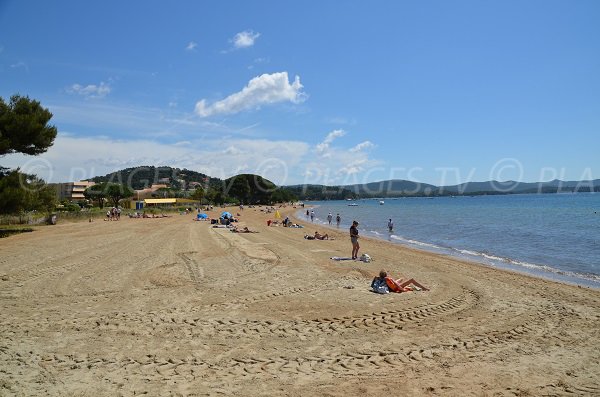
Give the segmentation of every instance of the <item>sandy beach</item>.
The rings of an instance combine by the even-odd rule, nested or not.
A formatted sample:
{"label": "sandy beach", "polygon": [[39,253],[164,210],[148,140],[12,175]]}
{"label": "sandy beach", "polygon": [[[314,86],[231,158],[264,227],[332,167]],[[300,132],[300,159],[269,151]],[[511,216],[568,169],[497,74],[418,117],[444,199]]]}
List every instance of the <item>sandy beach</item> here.
{"label": "sandy beach", "polygon": [[[0,240],[0,396],[100,396],[307,395],[330,396],[396,394],[414,396],[600,396],[600,292],[502,271],[372,239],[361,239],[361,250],[373,258],[372,263],[330,260],[331,256],[349,256],[351,247],[346,230],[330,232],[335,241],[306,241],[302,235],[316,231],[309,223],[305,229],[267,227],[266,220],[274,217],[250,208],[241,212],[241,224],[260,233],[237,234],[193,220],[193,214],[156,219],[128,219],[58,224]],[[370,281],[382,268],[398,277],[413,277],[432,290],[383,295],[369,292]]]}

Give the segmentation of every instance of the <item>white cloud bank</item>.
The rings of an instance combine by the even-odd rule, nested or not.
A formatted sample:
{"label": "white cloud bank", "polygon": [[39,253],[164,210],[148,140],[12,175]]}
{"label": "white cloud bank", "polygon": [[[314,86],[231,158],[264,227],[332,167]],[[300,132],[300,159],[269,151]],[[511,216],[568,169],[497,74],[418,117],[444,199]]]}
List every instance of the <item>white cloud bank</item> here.
{"label": "white cloud bank", "polygon": [[74,84],[67,90],[69,93],[81,95],[87,98],[101,98],[107,96],[111,91],[111,87],[103,82],[99,82],[101,83],[98,85],[93,84],[85,86],[78,84]]}
{"label": "white cloud bank", "polygon": [[251,31],[251,30],[241,32],[237,33],[230,41],[231,41],[236,49],[245,48],[253,46],[257,38],[260,37],[260,33]]}
{"label": "white cloud bank", "polygon": [[[120,140],[106,137],[79,137],[62,133],[58,135],[53,146],[45,153],[39,156],[28,156],[20,154],[7,155],[2,158],[2,165],[13,168],[20,167],[23,171],[36,174],[49,182],[62,182],[85,179],[125,168],[151,165],[186,168],[224,179],[241,172],[258,174],[278,184],[294,184],[299,183],[332,185],[364,182],[381,163],[369,157],[368,145],[363,145],[361,150],[353,151],[359,144],[351,148],[336,140],[345,134],[342,130],[331,131],[317,146],[298,140],[249,139],[237,137],[192,139],[161,143],[151,139]],[[317,148],[324,143],[328,146],[324,149]]]}
{"label": "white cloud bank", "polygon": [[343,147],[343,144],[334,145],[334,141],[339,138],[346,136],[346,131],[339,129],[330,132],[326,135],[323,141],[314,146],[313,156],[307,156],[307,160],[303,165],[304,168],[301,174],[305,177],[303,183],[314,184],[334,185],[339,184],[350,184],[359,182],[358,176],[369,169],[375,167],[379,162],[370,158],[367,150],[375,146],[371,141],[364,141],[349,149]]}
{"label": "white cloud bank", "polygon": [[259,108],[263,105],[273,104],[283,102],[302,103],[306,98],[306,94],[301,91],[303,87],[298,76],[295,77],[294,82],[290,84],[287,72],[281,72],[270,74],[264,74],[250,80],[246,87],[239,91],[221,100],[208,105],[206,99],[202,99],[196,103],[195,112],[201,117],[207,117],[220,114],[229,114],[238,113],[242,111]]}
{"label": "white cloud bank", "polygon": [[59,134],[53,146],[44,154],[37,156],[28,156],[21,154],[15,154],[4,156],[2,165],[13,168],[20,167],[25,172],[37,174],[48,182],[61,182],[85,179],[129,167],[146,166],[169,166],[194,170],[219,178],[226,178],[243,171],[260,175],[276,183],[288,183],[293,176],[289,173],[295,172],[309,151],[310,145],[302,141],[230,138],[193,141],[183,141],[166,144],[147,139],[133,140],[120,140],[98,137],[77,137],[66,134]]}

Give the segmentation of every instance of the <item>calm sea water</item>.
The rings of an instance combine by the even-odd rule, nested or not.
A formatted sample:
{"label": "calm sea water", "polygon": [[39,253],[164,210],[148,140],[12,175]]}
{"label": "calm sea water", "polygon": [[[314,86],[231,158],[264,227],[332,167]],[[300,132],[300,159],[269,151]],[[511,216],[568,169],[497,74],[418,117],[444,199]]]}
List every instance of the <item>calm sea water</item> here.
{"label": "calm sea water", "polygon": [[[342,227],[348,228],[353,219],[360,222],[359,228],[362,235],[376,237],[419,248],[451,255],[497,267],[523,272],[546,278],[600,288],[600,193],[579,193],[575,194],[551,194],[426,198],[385,199],[385,205],[380,205],[378,200],[359,200],[354,202],[359,206],[348,206],[349,201],[333,201],[307,202],[304,210],[297,215],[304,218],[306,209],[314,207],[316,218],[314,223],[326,223],[327,212],[332,212],[334,219],[338,212],[342,218]],[[390,233],[386,227],[389,217],[394,221],[394,230]],[[363,251],[368,252],[368,244]]]}

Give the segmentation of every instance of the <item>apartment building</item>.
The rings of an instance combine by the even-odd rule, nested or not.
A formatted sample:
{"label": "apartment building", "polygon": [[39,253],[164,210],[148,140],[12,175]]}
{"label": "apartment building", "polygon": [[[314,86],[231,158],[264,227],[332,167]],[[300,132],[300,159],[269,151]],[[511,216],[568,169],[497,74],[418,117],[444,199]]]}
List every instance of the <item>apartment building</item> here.
{"label": "apartment building", "polygon": [[77,182],[57,183],[57,191],[59,200],[71,200],[76,201],[85,199],[83,192],[89,187],[95,185],[95,182],[83,181]]}

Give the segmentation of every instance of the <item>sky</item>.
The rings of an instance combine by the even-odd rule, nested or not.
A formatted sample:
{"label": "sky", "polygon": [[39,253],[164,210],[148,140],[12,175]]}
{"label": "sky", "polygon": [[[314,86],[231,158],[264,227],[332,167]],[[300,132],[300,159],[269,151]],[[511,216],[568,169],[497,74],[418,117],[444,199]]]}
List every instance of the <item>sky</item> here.
{"label": "sky", "polygon": [[104,1],[100,2],[0,0],[0,96],[6,101],[16,93],[39,101],[53,113],[52,123],[59,131],[53,146],[44,154],[36,157],[17,154],[0,157],[0,164],[37,174],[52,183],[89,178],[123,168],[147,165],[187,168],[221,178],[241,173],[256,173],[282,185],[305,183],[335,185],[399,179],[442,185],[491,180],[543,181],[600,179],[600,1],[331,1]]}

